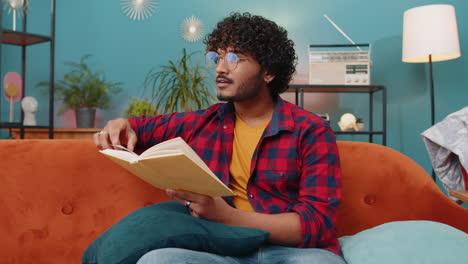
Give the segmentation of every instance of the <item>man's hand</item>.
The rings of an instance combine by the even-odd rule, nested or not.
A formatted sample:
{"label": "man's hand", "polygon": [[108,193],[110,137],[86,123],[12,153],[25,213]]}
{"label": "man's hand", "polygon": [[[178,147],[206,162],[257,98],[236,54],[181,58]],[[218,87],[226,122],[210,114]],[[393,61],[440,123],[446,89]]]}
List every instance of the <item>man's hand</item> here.
{"label": "man's hand", "polygon": [[127,147],[129,151],[134,151],[134,148],[137,142],[137,137],[135,132],[132,128],[128,120],[124,118],[119,118],[108,122],[101,132],[94,134],[93,138],[95,143],[98,148],[103,149],[113,148],[117,145],[122,145]]}
{"label": "man's hand", "polygon": [[236,209],[230,206],[220,197],[215,198],[208,196],[191,192],[185,191],[173,190],[169,189],[165,191],[169,196],[182,204],[187,206],[187,202],[189,202],[189,208],[192,216],[220,223],[227,223],[232,217]]}
{"label": "man's hand", "polygon": [[300,218],[298,214],[294,212],[283,213],[279,214],[269,214],[252,212],[240,210],[232,207],[228,204],[220,197],[213,198],[209,196],[194,193],[186,191],[178,191],[169,189],[165,191],[169,196],[186,206],[189,201],[189,207],[192,216],[219,223],[235,226],[240,226],[261,229],[271,233],[268,239],[269,243],[288,246],[296,246],[300,244],[302,240],[301,225]]}

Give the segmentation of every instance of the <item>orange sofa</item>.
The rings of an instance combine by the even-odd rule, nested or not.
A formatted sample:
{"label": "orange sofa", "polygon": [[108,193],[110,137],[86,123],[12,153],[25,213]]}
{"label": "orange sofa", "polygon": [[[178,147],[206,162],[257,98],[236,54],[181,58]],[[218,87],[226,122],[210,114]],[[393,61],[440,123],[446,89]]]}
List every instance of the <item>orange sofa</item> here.
{"label": "orange sofa", "polygon": [[[0,140],[0,264],[29,264],[80,263],[81,256],[85,248],[101,233],[120,219],[138,208],[169,199],[165,194],[133,176],[100,154],[90,140]],[[355,234],[360,231],[388,222],[400,220],[430,220],[445,223],[468,233],[468,211],[450,200],[442,193],[423,169],[405,155],[386,147],[374,144],[358,142],[338,142],[343,172],[343,198],[340,208],[338,227],[339,236]]]}

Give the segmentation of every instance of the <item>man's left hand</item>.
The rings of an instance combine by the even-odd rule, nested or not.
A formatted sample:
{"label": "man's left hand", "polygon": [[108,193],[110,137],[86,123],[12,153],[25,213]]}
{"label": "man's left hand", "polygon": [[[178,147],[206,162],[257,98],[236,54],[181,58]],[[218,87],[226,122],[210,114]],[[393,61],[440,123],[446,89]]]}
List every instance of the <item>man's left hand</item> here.
{"label": "man's left hand", "polygon": [[177,190],[167,189],[166,192],[170,197],[184,205],[188,203],[191,215],[195,217],[226,224],[230,218],[232,220],[232,214],[234,214],[236,209],[227,204],[221,197],[216,197],[214,198],[206,195],[194,193],[193,192]]}

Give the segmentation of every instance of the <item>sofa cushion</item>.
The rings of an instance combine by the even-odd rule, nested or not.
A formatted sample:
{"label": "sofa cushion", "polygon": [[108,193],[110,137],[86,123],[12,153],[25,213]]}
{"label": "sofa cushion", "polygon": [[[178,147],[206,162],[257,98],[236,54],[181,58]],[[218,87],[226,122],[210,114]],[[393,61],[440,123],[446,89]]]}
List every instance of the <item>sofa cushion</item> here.
{"label": "sofa cushion", "polygon": [[468,234],[450,226],[441,223],[429,221],[399,221],[387,223],[364,231],[352,236],[347,236],[339,238],[344,256],[348,264],[393,264],[397,263],[404,264],[418,264],[422,263],[429,264],[451,264],[468,263]]}
{"label": "sofa cushion", "polygon": [[244,255],[261,246],[268,237],[269,233],[259,229],[230,226],[208,221],[191,216],[183,205],[175,201],[171,201],[140,208],[125,217],[99,236],[86,250],[82,257],[82,263],[91,264],[102,264],[111,263],[115,264],[136,263],[139,258],[149,251],[160,248],[175,247],[203,251],[225,255]]}

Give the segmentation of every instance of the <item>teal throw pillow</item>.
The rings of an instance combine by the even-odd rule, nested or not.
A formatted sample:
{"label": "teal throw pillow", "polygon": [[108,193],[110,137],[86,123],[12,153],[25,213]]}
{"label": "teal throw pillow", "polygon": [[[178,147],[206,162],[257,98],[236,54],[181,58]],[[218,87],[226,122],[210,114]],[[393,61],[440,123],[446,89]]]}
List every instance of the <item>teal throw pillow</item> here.
{"label": "teal throw pillow", "polygon": [[177,202],[171,201],[144,207],[133,212],[118,222],[102,234],[87,248],[82,257],[82,264],[119,264],[134,263],[146,253],[155,249],[172,247],[203,251],[223,255],[238,256],[247,254],[260,247],[268,239],[269,233],[259,229],[230,226],[196,218],[190,215],[185,207]]}
{"label": "teal throw pillow", "polygon": [[453,264],[468,263],[468,234],[445,224],[429,221],[399,221],[384,224],[361,232],[355,235],[343,237],[339,238],[344,256],[348,264],[422,264]]}

